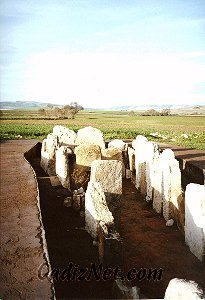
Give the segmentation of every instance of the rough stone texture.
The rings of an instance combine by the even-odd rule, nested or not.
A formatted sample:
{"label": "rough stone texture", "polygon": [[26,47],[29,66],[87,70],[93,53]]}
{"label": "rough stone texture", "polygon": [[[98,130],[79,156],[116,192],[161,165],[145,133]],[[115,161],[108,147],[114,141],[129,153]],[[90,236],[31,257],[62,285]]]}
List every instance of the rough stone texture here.
{"label": "rough stone texture", "polygon": [[54,176],[56,175],[55,170],[55,153],[59,146],[58,137],[53,134],[48,134],[47,138],[43,140],[41,151],[41,166],[44,170],[49,176]]}
{"label": "rough stone texture", "polygon": [[85,196],[85,227],[87,231],[93,238],[97,238],[98,227],[99,227],[100,222],[104,224],[105,226],[113,224],[114,220],[112,214],[109,210],[106,201],[105,194],[101,185],[99,182],[89,182]]}
{"label": "rough stone texture", "polygon": [[76,165],[74,169],[74,170],[71,175],[72,189],[77,189],[81,187],[83,187],[85,191],[88,183],[90,179],[90,170],[88,170],[88,167],[82,166],[80,166]]}
{"label": "rough stone texture", "polygon": [[203,294],[203,290],[199,288],[197,283],[193,281],[189,281],[182,279],[175,278],[170,281],[166,290],[164,299],[170,300],[177,299],[182,299],[186,300],[191,299],[204,299]]}
{"label": "rough stone texture", "polygon": [[166,221],[167,221],[172,217],[174,217],[174,215],[180,214],[179,209],[178,203],[178,199],[181,195],[182,194],[181,183],[181,173],[179,168],[179,164],[175,159],[174,153],[171,149],[167,149],[162,152],[162,153],[160,157],[162,169],[162,187],[163,209],[163,216]]}
{"label": "rough stone texture", "polygon": [[154,160],[154,164],[153,169],[154,167],[153,187],[153,208],[156,212],[160,214],[162,212],[163,204],[163,198],[162,194],[163,192],[162,183],[163,185],[162,178],[162,165],[161,156],[160,154],[159,159]]}
{"label": "rough stone texture", "polygon": [[147,150],[147,144],[148,140],[143,136],[139,135],[136,137],[135,144],[135,159],[136,179],[136,187],[141,193],[141,194],[145,196],[147,191],[146,174],[146,170]]}
{"label": "rough stone texture", "polygon": [[102,159],[105,160],[116,160],[123,161],[122,152],[122,150],[121,149],[112,147],[113,148],[103,149],[102,152]]}
{"label": "rough stone texture", "polygon": [[185,242],[189,247],[191,252],[201,261],[205,261],[205,186],[191,183],[191,184],[187,185],[185,193]]}
{"label": "rough stone texture", "polygon": [[101,160],[101,150],[99,146],[97,145],[85,144],[81,144],[75,148],[76,162],[76,164],[80,166],[91,167],[91,163],[95,160]]}
{"label": "rough stone texture", "polygon": [[125,279],[123,282],[121,279],[118,279],[114,281],[113,290],[114,295],[115,299],[141,299],[139,293],[139,289],[136,287],[138,286],[132,286],[130,282],[128,280],[126,283]]}
{"label": "rough stone texture", "polygon": [[56,152],[56,174],[59,180],[64,188],[70,189],[70,180],[69,163],[69,155],[73,154],[72,153],[72,151],[69,147],[65,146],[61,146]]}
{"label": "rough stone texture", "polygon": [[92,163],[91,168],[91,179],[89,179],[93,182],[100,182],[101,185],[104,192],[109,193],[121,195],[122,193],[122,162],[114,160],[108,160],[110,161],[102,160],[97,160]]}
{"label": "rough stone texture", "polygon": [[64,144],[69,145],[74,145],[75,143],[76,138],[77,134],[72,130],[64,126],[60,125],[57,125],[53,127],[53,134],[57,136],[58,136],[58,138],[60,145]]}
{"label": "rough stone texture", "polygon": [[105,149],[105,145],[104,141],[103,134],[100,130],[91,126],[89,126],[78,130],[77,135],[76,142],[75,140],[76,145],[85,144],[99,145],[101,149]]}
{"label": "rough stone texture", "polygon": [[157,144],[151,142],[147,142],[146,145],[146,180],[147,186],[146,197],[146,201],[152,201],[153,195],[153,189],[155,177],[155,167],[157,167],[157,163],[159,160],[159,155],[160,155]]}
{"label": "rough stone texture", "polygon": [[44,229],[41,222],[41,216],[39,202],[38,186],[36,178],[32,168],[28,162],[24,158],[24,153],[37,144],[37,141],[20,140],[22,141],[5,141],[0,144],[0,148],[1,170],[0,174],[1,186],[1,214],[0,218],[1,228],[1,245],[0,249],[1,259],[0,284],[1,288],[0,295],[1,299],[54,299],[54,294],[52,290],[52,284],[47,276],[43,281],[38,278],[38,272],[40,265],[45,264],[43,272],[47,271],[50,264],[46,245]]}
{"label": "rough stone texture", "polygon": [[135,169],[135,150],[133,148],[129,147],[128,146],[128,151],[129,165],[130,171],[134,171]]}
{"label": "rough stone texture", "polygon": [[108,148],[117,148],[123,151],[126,151],[128,147],[126,143],[123,141],[119,139],[115,139],[113,140],[108,143]]}

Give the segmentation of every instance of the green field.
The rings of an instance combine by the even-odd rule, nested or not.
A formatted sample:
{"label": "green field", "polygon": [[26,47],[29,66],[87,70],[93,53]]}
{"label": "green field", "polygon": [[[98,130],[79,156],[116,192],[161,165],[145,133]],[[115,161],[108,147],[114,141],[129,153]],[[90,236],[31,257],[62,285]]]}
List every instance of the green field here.
{"label": "green field", "polygon": [[[75,119],[56,119],[52,116],[46,117],[40,116],[36,110],[13,110],[11,111],[5,111],[1,112],[0,138],[4,140],[7,139],[36,139],[43,140],[47,134],[51,132],[54,125],[64,125],[76,131],[80,128],[91,125],[103,131],[105,139],[112,139],[116,138],[127,139],[133,139],[139,134],[145,135],[149,140],[164,143],[169,143],[175,145],[205,150],[205,116],[141,116],[139,115],[129,116],[127,111],[82,111],[77,115]],[[152,133],[158,133],[157,137],[153,137]]]}

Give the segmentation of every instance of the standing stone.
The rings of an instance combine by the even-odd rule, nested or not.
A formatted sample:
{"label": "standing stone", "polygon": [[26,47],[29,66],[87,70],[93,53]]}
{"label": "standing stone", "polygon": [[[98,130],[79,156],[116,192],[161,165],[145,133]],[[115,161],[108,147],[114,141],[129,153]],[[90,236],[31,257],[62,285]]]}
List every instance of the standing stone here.
{"label": "standing stone", "polygon": [[69,155],[72,155],[72,151],[69,147],[65,146],[61,146],[56,152],[56,174],[59,180],[64,188],[70,189],[70,180],[69,163]]}
{"label": "standing stone", "polygon": [[100,226],[100,223],[105,225],[105,227],[108,226],[113,225],[114,219],[111,212],[109,210],[106,201],[105,194],[101,185],[99,182],[89,182],[85,196],[85,227],[88,233],[95,239],[97,238],[98,227]]}
{"label": "standing stone", "polygon": [[193,281],[189,281],[182,279],[175,278],[171,280],[170,281],[166,290],[164,299],[168,300],[179,299],[183,300],[194,299],[204,299],[203,296],[203,290],[199,288],[198,284],[197,283]]}
{"label": "standing stone", "polygon": [[111,211],[115,221],[115,225],[117,230],[119,230],[120,226],[120,218],[121,210],[120,212],[122,193],[122,163],[121,161],[113,160],[97,160],[92,163],[91,168],[91,174],[90,181],[93,182],[98,182],[101,184],[103,192],[105,193],[106,199],[107,204],[110,211]]}
{"label": "standing stone", "polygon": [[185,193],[185,242],[189,247],[191,252],[201,261],[205,261],[205,186],[197,184],[191,183],[187,185]]}
{"label": "standing stone", "polygon": [[126,143],[122,140],[118,139],[115,139],[113,140],[108,143],[108,148],[117,148],[123,151],[126,151],[128,147]]}
{"label": "standing stone", "polygon": [[155,161],[159,162],[159,154],[158,145],[154,143],[150,142],[147,142],[146,145],[146,180],[147,186],[146,197],[146,201],[152,201],[153,195],[154,175],[155,177],[154,170],[154,166],[156,165]]}
{"label": "standing stone", "polygon": [[75,148],[76,162],[76,164],[80,166],[91,167],[91,163],[95,160],[101,160],[101,150],[99,146],[97,145],[85,144],[81,144]]}
{"label": "standing stone", "polygon": [[49,176],[54,176],[56,175],[55,170],[55,155],[57,148],[58,150],[59,145],[58,141],[58,137],[53,134],[48,134],[47,138],[43,140],[41,151],[41,163],[40,161],[41,166],[44,170]]}
{"label": "standing stone", "polygon": [[59,125],[55,125],[53,129],[53,134],[57,136],[58,136],[59,142],[62,146],[62,144],[70,145],[74,145],[75,143],[76,138],[77,134],[72,130],[69,129],[69,128]]}
{"label": "standing stone", "polygon": [[153,186],[153,208],[157,213],[161,214],[163,207],[163,180],[162,171],[162,167],[161,154],[158,159],[156,158],[153,163],[153,168],[154,172],[152,184]]}
{"label": "standing stone", "polygon": [[135,159],[136,179],[136,187],[141,193],[141,194],[145,196],[147,191],[146,174],[146,165],[147,153],[146,149],[148,140],[147,141],[146,137],[140,135],[136,137],[135,148]]}
{"label": "standing stone", "polygon": [[128,151],[129,165],[130,171],[134,171],[135,169],[135,150],[133,148],[129,147],[128,146]]}
{"label": "standing stone", "polygon": [[171,149],[167,149],[162,152],[162,153],[160,157],[161,161],[162,173],[162,187],[163,209],[163,216],[166,221],[168,221],[172,217],[176,220],[180,214],[179,209],[178,203],[179,199],[182,195],[181,182],[181,174],[178,161],[175,158],[174,153]]}
{"label": "standing stone", "polygon": [[89,126],[78,130],[77,135],[76,142],[75,140],[76,145],[85,144],[97,145],[100,146],[101,149],[105,149],[105,144],[103,136],[103,134],[99,129]]}
{"label": "standing stone", "polygon": [[92,163],[91,168],[91,176],[90,180],[93,182],[100,182],[101,185],[104,192],[107,193],[115,194],[120,195],[122,194],[122,162],[115,160],[108,160],[110,161],[102,160],[97,160]]}

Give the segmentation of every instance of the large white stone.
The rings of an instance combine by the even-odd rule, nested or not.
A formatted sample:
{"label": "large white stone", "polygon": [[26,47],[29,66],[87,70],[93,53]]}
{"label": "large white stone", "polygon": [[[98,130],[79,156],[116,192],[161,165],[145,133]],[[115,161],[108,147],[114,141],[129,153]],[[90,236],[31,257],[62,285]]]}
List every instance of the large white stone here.
{"label": "large white stone", "polygon": [[175,158],[174,153],[171,149],[167,149],[162,152],[162,153],[160,157],[162,170],[162,187],[163,209],[163,216],[166,221],[168,221],[172,216],[173,218],[173,210],[177,211],[179,209],[178,204],[178,198],[181,194],[182,193],[181,184],[181,174],[178,161]]}
{"label": "large white stone", "polygon": [[128,148],[128,153],[129,165],[130,171],[134,171],[135,169],[135,150],[133,148],[129,147]]}
{"label": "large white stone", "polygon": [[152,201],[153,197],[153,189],[155,177],[155,167],[159,161],[159,157],[160,153],[159,152],[158,145],[154,143],[151,142],[147,142],[146,145],[146,182],[147,186],[146,197],[146,201]]}
{"label": "large white stone", "polygon": [[97,160],[92,162],[91,167],[91,176],[90,180],[93,182],[100,182],[101,185],[104,192],[121,195],[122,193],[122,163],[121,161],[113,160]]}
{"label": "large white stone", "polygon": [[191,252],[201,261],[205,261],[205,186],[197,184],[191,183],[187,185],[185,193],[185,242],[189,247]]}
{"label": "large white stone", "polygon": [[147,145],[148,141],[146,138],[146,137],[140,135],[136,137],[135,144],[135,159],[136,179],[136,183],[135,185],[137,189],[141,192],[141,194],[145,196],[147,191],[146,173],[146,169],[147,151]]}
{"label": "large white stone", "polygon": [[115,139],[113,140],[108,143],[108,148],[117,148],[123,151],[126,151],[128,146],[127,145],[123,140],[117,139]]}
{"label": "large white stone", "polygon": [[59,180],[64,188],[70,189],[70,180],[69,163],[69,155],[73,154],[72,153],[72,151],[69,147],[65,146],[61,146],[56,152],[56,174]]}
{"label": "large white stone", "polygon": [[44,171],[51,176],[55,176],[55,155],[57,148],[58,150],[59,145],[58,141],[58,137],[53,134],[48,134],[47,138],[43,140],[42,144],[41,153],[41,160],[40,164]]}
{"label": "large white stone", "polygon": [[175,278],[171,280],[170,281],[166,290],[164,299],[169,300],[178,299],[182,300],[186,300],[193,299],[191,300],[198,299],[204,299],[203,296],[203,290],[198,287],[197,283],[196,283],[193,281],[189,281],[182,279]]}
{"label": "large white stone", "polygon": [[91,167],[91,163],[95,160],[101,160],[101,151],[100,146],[96,145],[86,144],[81,144],[75,148],[76,162],[76,164],[80,166],[84,166]]}
{"label": "large white stone", "polygon": [[96,240],[97,236],[98,227],[100,224],[105,226],[113,224],[114,220],[112,214],[109,210],[106,201],[105,195],[102,187],[100,183],[98,182],[89,182],[88,185],[85,196],[85,227],[88,233]]}
{"label": "large white stone", "polygon": [[105,145],[104,141],[103,134],[100,130],[91,126],[89,126],[78,130],[77,135],[76,142],[75,140],[76,145],[85,144],[90,144],[99,145],[101,149],[105,149]]}
{"label": "large white stone", "polygon": [[64,126],[60,125],[57,125],[53,127],[53,134],[57,136],[58,136],[60,145],[61,144],[72,145],[76,144],[75,143],[75,142],[77,134],[72,130]]}

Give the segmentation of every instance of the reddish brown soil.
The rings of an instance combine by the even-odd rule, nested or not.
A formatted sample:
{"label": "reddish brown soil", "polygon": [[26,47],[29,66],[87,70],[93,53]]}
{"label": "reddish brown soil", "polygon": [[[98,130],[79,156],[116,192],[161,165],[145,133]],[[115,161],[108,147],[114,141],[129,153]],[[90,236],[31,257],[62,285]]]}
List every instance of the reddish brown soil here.
{"label": "reddish brown soil", "polygon": [[176,226],[170,227],[166,227],[164,218],[157,214],[147,202],[143,200],[141,196],[136,190],[134,186],[130,181],[126,180],[123,185],[123,192],[124,196],[123,201],[121,218],[122,226],[122,235],[124,239],[125,259],[125,269],[129,270],[133,268],[137,269],[138,271],[142,268],[151,269],[163,269],[162,280],[157,281],[144,279],[142,280],[136,280],[132,282],[132,285],[136,284],[144,295],[149,298],[163,298],[167,285],[172,278],[184,278],[190,280],[194,280],[204,288],[205,288],[205,264],[200,262],[189,250],[184,241],[184,237]]}

